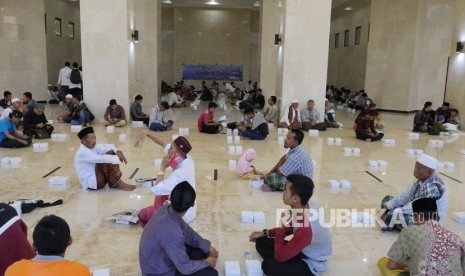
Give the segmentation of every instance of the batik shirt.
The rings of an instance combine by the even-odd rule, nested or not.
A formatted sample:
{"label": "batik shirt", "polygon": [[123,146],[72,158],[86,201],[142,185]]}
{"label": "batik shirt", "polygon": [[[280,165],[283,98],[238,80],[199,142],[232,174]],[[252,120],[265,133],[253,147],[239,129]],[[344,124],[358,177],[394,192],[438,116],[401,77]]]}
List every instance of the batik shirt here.
{"label": "batik shirt", "polygon": [[388,257],[396,263],[408,264],[410,275],[438,276],[453,275],[465,275],[465,257],[464,259],[465,242],[456,235],[440,225],[435,221],[428,221],[424,224],[420,225],[413,225],[403,229],[395,243],[392,246],[388,253]]}

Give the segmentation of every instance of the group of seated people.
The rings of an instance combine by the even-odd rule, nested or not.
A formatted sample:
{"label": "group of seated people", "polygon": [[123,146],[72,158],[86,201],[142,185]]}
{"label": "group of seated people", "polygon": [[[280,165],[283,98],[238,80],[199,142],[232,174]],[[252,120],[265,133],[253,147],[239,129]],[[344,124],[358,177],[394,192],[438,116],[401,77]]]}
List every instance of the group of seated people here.
{"label": "group of seated people", "polygon": [[12,93],[8,91],[4,91],[4,98],[0,102],[1,115],[0,118],[0,147],[5,148],[19,148],[29,146],[32,142],[32,138],[41,139],[50,138],[54,128],[45,117],[44,112],[45,106],[32,99],[32,92],[24,92],[22,100],[18,98],[12,98]]}
{"label": "group of seated people", "polygon": [[414,118],[413,127],[413,132],[421,132],[428,133],[434,135],[438,135],[442,131],[448,130],[444,127],[446,123],[454,125],[459,129],[461,125],[461,121],[458,110],[454,108],[450,109],[450,103],[446,102],[443,102],[442,106],[437,108],[435,112],[432,107],[432,102],[428,101],[424,105],[422,110],[419,110],[416,114]]}

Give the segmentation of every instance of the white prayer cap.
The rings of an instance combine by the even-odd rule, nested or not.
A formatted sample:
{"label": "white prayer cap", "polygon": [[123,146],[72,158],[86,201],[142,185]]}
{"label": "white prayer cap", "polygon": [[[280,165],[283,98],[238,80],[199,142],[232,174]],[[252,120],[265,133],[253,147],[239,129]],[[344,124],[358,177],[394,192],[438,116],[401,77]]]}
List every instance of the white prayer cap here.
{"label": "white prayer cap", "polygon": [[11,102],[12,103],[18,102],[21,101],[17,98],[13,98]]}
{"label": "white prayer cap", "polygon": [[422,154],[418,159],[417,162],[431,169],[436,170],[438,163],[437,159],[431,156],[426,154]]}
{"label": "white prayer cap", "polygon": [[298,100],[294,100],[293,99],[292,104],[296,103],[300,103],[299,102]]}
{"label": "white prayer cap", "polygon": [[70,94],[68,94],[64,97],[67,98],[71,99],[74,97]]}

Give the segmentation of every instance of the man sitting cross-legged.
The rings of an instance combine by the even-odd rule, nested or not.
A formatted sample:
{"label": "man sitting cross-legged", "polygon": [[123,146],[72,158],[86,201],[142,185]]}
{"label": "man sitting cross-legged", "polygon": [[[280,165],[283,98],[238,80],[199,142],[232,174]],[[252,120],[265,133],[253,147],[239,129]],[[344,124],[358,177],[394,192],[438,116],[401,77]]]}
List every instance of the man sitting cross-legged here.
{"label": "man sitting cross-legged", "polygon": [[[284,217],[281,218],[281,226],[273,229],[265,229],[262,231],[252,233],[249,238],[251,242],[256,242],[256,249],[263,259],[262,266],[263,273],[269,276],[281,276],[285,275],[300,276],[306,276],[319,275],[326,269],[328,260],[332,254],[332,250],[331,239],[329,229],[321,225],[322,220],[317,217],[313,217],[311,210],[318,214],[319,207],[314,203],[309,201],[313,193],[314,185],[312,180],[305,176],[297,174],[292,174],[287,177],[287,183],[283,195],[283,203],[293,208],[284,213]],[[285,237],[293,235],[290,240]]]}
{"label": "man sitting cross-legged", "polygon": [[174,275],[217,276],[218,272],[214,268],[216,264],[219,253],[211,244],[208,240],[204,239],[189,226],[183,219],[183,217],[189,209],[195,205],[196,195],[194,188],[186,181],[177,184],[170,194],[170,203],[164,205],[154,217],[152,217],[144,229],[140,240],[139,251],[139,260],[141,269],[143,275]]}
{"label": "man sitting cross-legged", "polygon": [[77,152],[76,151],[74,162],[77,175],[82,186],[85,191],[89,189],[94,190],[104,188],[108,182],[109,187],[129,191],[135,190],[135,186],[126,184],[121,178],[122,174],[118,164],[121,162],[128,163],[123,153],[123,152],[114,147],[96,146],[96,137],[92,127],[88,127],[81,130],[78,134],[81,144]]}

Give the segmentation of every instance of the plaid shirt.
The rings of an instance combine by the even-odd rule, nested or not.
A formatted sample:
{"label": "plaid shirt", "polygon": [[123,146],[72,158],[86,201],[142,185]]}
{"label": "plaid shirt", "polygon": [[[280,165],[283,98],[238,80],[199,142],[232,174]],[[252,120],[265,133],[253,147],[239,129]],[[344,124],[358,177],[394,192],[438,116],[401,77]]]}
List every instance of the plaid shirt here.
{"label": "plaid shirt", "polygon": [[300,144],[298,146],[290,150],[286,156],[286,160],[284,164],[278,169],[281,174],[285,176],[292,174],[301,174],[313,179],[313,164],[312,160],[310,156],[304,149]]}
{"label": "plaid shirt", "polygon": [[432,198],[436,199],[438,209],[438,213],[440,220],[441,225],[444,220],[447,208],[446,188],[441,178],[440,179],[435,172],[423,182],[416,180],[411,187],[407,189],[401,194],[387,202],[386,205],[387,209],[391,210],[397,208],[402,208],[402,212],[406,214],[412,215],[413,214],[411,203],[417,199],[426,198]]}

